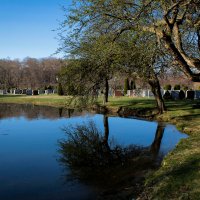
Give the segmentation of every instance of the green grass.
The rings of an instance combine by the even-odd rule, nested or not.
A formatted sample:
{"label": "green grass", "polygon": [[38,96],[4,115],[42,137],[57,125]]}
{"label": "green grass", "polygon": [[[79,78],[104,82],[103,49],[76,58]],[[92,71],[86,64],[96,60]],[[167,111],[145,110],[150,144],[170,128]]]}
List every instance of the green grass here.
{"label": "green grass", "polygon": [[[182,131],[189,134],[188,138],[181,141],[173,151],[165,157],[159,170],[147,177],[146,184],[146,188],[141,199],[145,199],[144,196],[148,196],[148,199],[168,200],[183,199],[200,199],[200,109],[193,105],[199,105],[200,101],[183,100],[183,101],[165,101],[168,111],[161,115],[155,117],[158,120],[169,122],[174,124]],[[64,107],[68,97],[62,96],[52,95],[30,96],[26,96],[20,95],[16,96],[12,95],[10,96],[4,95],[6,96],[0,96],[0,103],[29,103],[39,105],[46,105],[51,106]],[[106,106],[111,109],[117,110],[122,107],[141,110],[143,109],[150,110],[155,108],[156,104],[154,99],[140,98],[118,97],[120,98],[110,98]],[[101,105],[101,98],[98,100]]]}
{"label": "green grass", "polygon": [[66,104],[68,97],[64,96],[52,95],[43,95],[35,96],[17,95],[0,95],[0,103],[10,103],[23,104],[27,104],[42,105],[58,107],[63,106],[63,108]]}

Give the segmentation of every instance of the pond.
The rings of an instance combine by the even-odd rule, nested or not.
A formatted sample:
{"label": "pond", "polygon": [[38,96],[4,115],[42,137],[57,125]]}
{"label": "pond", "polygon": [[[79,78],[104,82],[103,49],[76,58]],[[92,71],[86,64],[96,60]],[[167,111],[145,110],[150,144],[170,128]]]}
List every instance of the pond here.
{"label": "pond", "polygon": [[[180,139],[188,137],[181,133],[172,125],[162,123],[152,122],[128,118],[113,117],[109,117],[93,113],[47,107],[26,105],[2,104],[0,106],[0,179],[1,183],[0,190],[0,199],[5,200],[62,200],[67,199],[71,200],[102,199],[113,199],[113,195],[117,195],[115,199],[120,199],[120,194],[127,193],[124,195],[134,195],[134,189],[136,196],[139,191],[138,185],[143,179],[146,172],[157,167],[164,156],[176,146]],[[71,135],[76,131],[76,138]]]}

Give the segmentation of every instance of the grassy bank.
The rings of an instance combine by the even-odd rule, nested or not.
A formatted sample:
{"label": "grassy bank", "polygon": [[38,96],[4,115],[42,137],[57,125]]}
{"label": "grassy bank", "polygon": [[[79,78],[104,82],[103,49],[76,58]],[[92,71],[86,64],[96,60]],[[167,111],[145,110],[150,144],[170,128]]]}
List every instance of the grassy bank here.
{"label": "grassy bank", "polygon": [[[140,199],[156,199],[160,200],[183,199],[200,199],[200,128],[200,114],[199,101],[183,100],[185,101],[167,101],[166,104],[168,111],[162,115],[156,116],[157,121],[158,120],[169,122],[175,124],[182,131],[189,134],[190,137],[181,141],[173,151],[163,160],[162,165],[159,170],[152,174],[149,174],[146,181],[146,188]],[[18,95],[20,96],[0,96],[0,103],[28,103],[38,105],[44,105],[60,107],[64,107],[66,104],[67,97],[54,95],[26,96]],[[106,106],[110,109],[116,111],[120,108],[128,108],[140,110],[150,110],[154,109],[156,105],[154,99],[150,99],[140,98],[134,99],[126,97],[122,97],[120,98],[110,98],[109,102]],[[102,102],[100,98],[98,102]]]}
{"label": "grassy bank", "polygon": [[[164,200],[187,199],[196,200],[200,199],[200,101],[183,100],[183,101],[165,101],[168,111],[161,115],[154,117],[158,120],[172,123],[176,125],[179,130],[188,134],[190,136],[186,139],[182,140],[172,152],[166,156],[161,165],[160,169],[152,174],[149,174],[146,180],[146,188],[144,192],[139,199],[142,200],[147,199]],[[121,98],[112,100],[108,105],[112,107],[112,108],[120,106],[127,108],[136,109],[150,109],[155,108],[155,101],[152,99],[136,99]]]}

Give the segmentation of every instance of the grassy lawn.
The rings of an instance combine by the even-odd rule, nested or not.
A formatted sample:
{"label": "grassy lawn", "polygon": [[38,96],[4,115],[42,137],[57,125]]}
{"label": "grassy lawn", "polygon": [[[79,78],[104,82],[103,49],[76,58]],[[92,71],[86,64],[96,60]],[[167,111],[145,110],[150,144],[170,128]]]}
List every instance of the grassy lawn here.
{"label": "grassy lawn", "polygon": [[42,95],[36,96],[18,95],[0,95],[0,103],[9,103],[26,104],[43,105],[59,107],[65,106],[67,99],[67,97],[66,96],[50,95]]}
{"label": "grassy lawn", "polygon": [[[159,170],[147,177],[146,184],[146,189],[143,195],[140,199],[156,199],[160,200],[183,199],[200,199],[200,108],[195,105],[200,105],[200,101],[182,100],[184,101],[166,101],[166,104],[168,111],[163,114],[156,117],[156,119],[168,122],[175,124],[182,131],[189,134],[190,137],[181,141],[173,151],[165,157]],[[15,96],[14,95],[10,96],[4,95],[6,96],[0,96],[0,103],[28,103],[40,105],[46,105],[59,107],[60,106],[65,106],[66,104],[67,97],[63,96],[52,95],[30,96],[25,96],[21,95]],[[122,97],[118,98],[110,98],[107,106],[114,109],[121,107],[126,107],[134,109],[153,109],[156,105],[154,99],[142,98],[137,98]],[[98,100],[101,104],[101,99]]]}

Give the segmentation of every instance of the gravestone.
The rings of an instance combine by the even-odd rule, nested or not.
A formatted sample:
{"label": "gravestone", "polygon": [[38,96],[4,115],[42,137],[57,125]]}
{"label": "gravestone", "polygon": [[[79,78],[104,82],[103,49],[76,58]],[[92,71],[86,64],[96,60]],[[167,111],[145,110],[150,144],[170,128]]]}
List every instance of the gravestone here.
{"label": "gravestone", "polygon": [[127,90],[127,96],[130,96],[128,97],[132,96],[133,93],[132,90]]}
{"label": "gravestone", "polygon": [[134,90],[133,91],[133,97],[142,97],[142,90],[138,89]]}
{"label": "gravestone", "polygon": [[195,91],[189,90],[187,91],[186,92],[186,98],[192,100],[194,100],[195,96]]}
{"label": "gravestone", "polygon": [[0,90],[0,95],[4,95],[8,93],[7,92],[6,90]]}
{"label": "gravestone", "polygon": [[49,89],[47,89],[46,91],[45,89],[45,94],[48,95],[49,94],[53,94],[53,90]]}
{"label": "gravestone", "polygon": [[142,90],[142,97],[148,97],[148,90]]}
{"label": "gravestone", "polygon": [[32,95],[39,95],[38,90],[33,90]]}
{"label": "gravestone", "polygon": [[38,94],[41,95],[41,94],[45,94],[45,90],[38,90]]}
{"label": "gravestone", "polygon": [[32,95],[33,93],[34,92],[30,89],[27,89],[26,91],[26,95]]}
{"label": "gravestone", "polygon": [[177,90],[173,90],[172,92],[171,90],[171,96],[173,100],[178,100],[179,98],[179,92],[181,91]]}
{"label": "gravestone", "polygon": [[121,90],[115,90],[114,93],[114,97],[118,97],[123,96],[123,95]]}
{"label": "gravestone", "polygon": [[57,89],[54,89],[53,92],[53,94],[57,94],[58,93]]}
{"label": "gravestone", "polygon": [[22,94],[26,94],[27,89],[23,89],[22,92]]}
{"label": "gravestone", "polygon": [[195,99],[200,99],[200,90],[195,90]]}
{"label": "gravestone", "polygon": [[16,94],[21,94],[21,90],[19,89],[14,89],[14,90],[13,94],[18,95]]}

